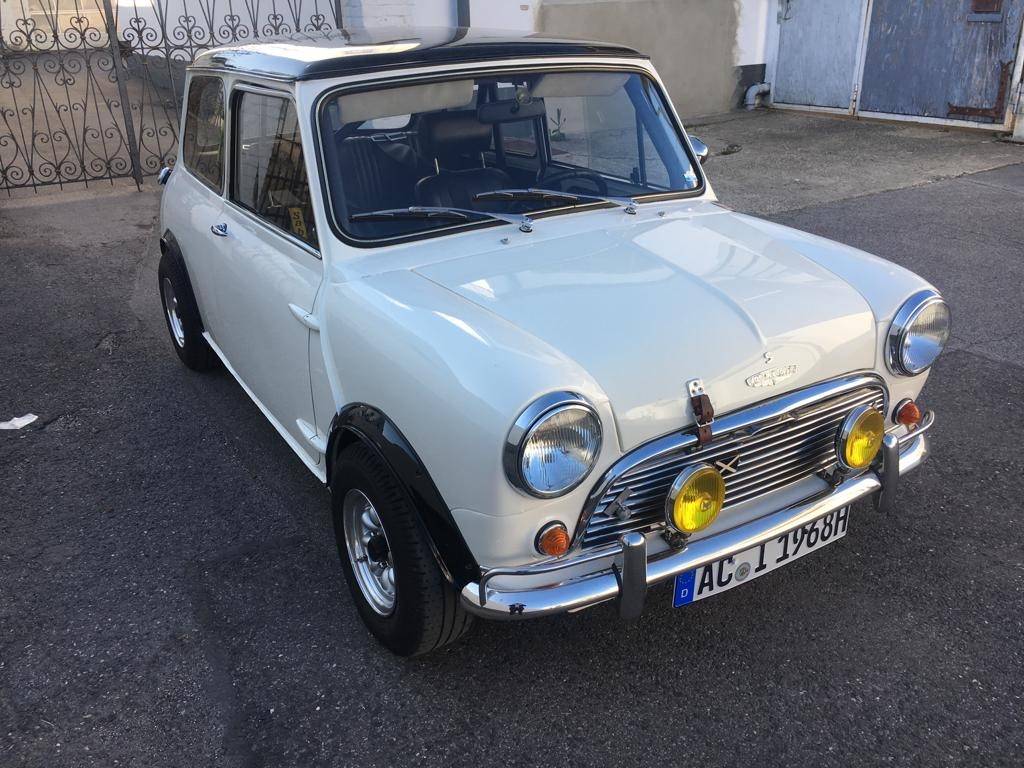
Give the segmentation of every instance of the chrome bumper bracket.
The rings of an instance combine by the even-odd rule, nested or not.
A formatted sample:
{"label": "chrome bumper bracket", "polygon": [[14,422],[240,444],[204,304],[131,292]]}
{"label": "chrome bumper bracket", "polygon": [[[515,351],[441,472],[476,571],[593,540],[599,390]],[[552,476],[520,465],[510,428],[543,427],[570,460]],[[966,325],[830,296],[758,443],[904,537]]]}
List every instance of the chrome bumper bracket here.
{"label": "chrome bumper bracket", "polygon": [[935,418],[934,412],[929,410],[924,415],[920,424],[912,431],[900,437],[893,434],[886,434],[883,440],[881,451],[881,465],[879,471],[879,475],[881,482],[881,488],[873,497],[874,506],[877,511],[888,514],[894,510],[894,504],[900,483],[900,456],[903,448],[933,426]]}
{"label": "chrome bumper bracket", "polygon": [[623,534],[619,540],[622,551],[622,565],[620,570],[616,565],[616,575],[619,582],[619,608],[621,618],[628,621],[636,621],[643,611],[647,589],[647,550],[646,539],[641,533],[634,531]]}

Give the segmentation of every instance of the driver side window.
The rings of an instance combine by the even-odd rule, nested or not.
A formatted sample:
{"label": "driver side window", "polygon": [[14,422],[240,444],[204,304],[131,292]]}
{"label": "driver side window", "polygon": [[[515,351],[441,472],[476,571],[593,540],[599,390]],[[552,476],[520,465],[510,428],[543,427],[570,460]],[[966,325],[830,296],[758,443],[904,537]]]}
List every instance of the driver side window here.
{"label": "driver side window", "polygon": [[309,187],[295,107],[289,98],[241,90],[235,100],[234,127],[234,163],[232,189],[232,199],[272,225],[316,247],[317,237]]}

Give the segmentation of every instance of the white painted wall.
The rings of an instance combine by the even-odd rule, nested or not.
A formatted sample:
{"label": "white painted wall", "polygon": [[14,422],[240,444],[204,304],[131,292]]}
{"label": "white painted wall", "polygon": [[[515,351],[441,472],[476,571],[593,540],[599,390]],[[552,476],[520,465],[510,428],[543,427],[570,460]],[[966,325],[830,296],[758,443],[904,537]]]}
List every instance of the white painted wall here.
{"label": "white painted wall", "polygon": [[769,33],[769,23],[776,23],[770,17],[775,5],[773,0],[737,0],[739,14],[735,55],[735,64],[739,66],[753,64],[763,64],[767,62],[767,44]]}
{"label": "white painted wall", "polygon": [[[347,28],[359,28],[383,26],[448,27],[457,24],[457,0],[345,0],[342,10]],[[471,25],[475,27],[528,32],[536,30],[536,16],[541,0],[469,0],[469,6]]]}
{"label": "white painted wall", "polygon": [[542,0],[470,0],[470,18],[473,26],[495,29],[530,32],[536,30],[537,14]]}
{"label": "white painted wall", "polygon": [[370,27],[398,27],[423,26],[440,27],[453,26],[455,22],[455,2],[451,0],[345,0],[342,6],[342,15],[346,28],[355,29]]}

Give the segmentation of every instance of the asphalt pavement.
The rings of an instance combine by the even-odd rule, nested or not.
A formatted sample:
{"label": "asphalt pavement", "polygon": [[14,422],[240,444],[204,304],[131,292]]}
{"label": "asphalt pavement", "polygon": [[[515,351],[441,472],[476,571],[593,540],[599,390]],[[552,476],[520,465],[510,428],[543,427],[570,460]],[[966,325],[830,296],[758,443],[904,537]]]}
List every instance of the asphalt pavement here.
{"label": "asphalt pavement", "polygon": [[1024,164],[792,209],[776,219],[877,253],[918,271],[945,292],[954,312],[955,336],[924,392],[939,417],[929,462],[904,481],[895,513],[882,517],[867,504],[855,507],[846,539],[755,582],[681,610],[671,610],[668,589],[654,590],[639,624],[623,626],[613,606],[530,623],[478,623],[458,645],[416,661],[393,658],[364,630],[342,582],[328,516],[328,497],[226,372],[198,376],[179,365],[166,337],[157,297],[152,234],[156,192],[74,193],[0,205],[0,421],[33,412],[39,421],[20,430],[0,431],[0,766],[104,766],[523,765],[1020,765],[1024,748],[1024,548],[1022,542],[1024,400]]}

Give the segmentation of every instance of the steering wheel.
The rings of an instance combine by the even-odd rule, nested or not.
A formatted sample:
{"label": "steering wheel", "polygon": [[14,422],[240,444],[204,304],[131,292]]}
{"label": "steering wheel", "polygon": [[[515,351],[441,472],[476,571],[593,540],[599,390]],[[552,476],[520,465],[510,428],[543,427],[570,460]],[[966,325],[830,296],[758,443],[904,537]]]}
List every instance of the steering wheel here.
{"label": "steering wheel", "polygon": [[[569,169],[545,175],[538,174],[537,183],[545,186],[558,185],[560,190],[567,191],[561,186],[561,182],[576,178],[585,179],[595,186],[597,195],[607,196],[608,192],[608,188],[607,183],[603,176],[593,171]],[[587,194],[583,192],[580,194]]]}

